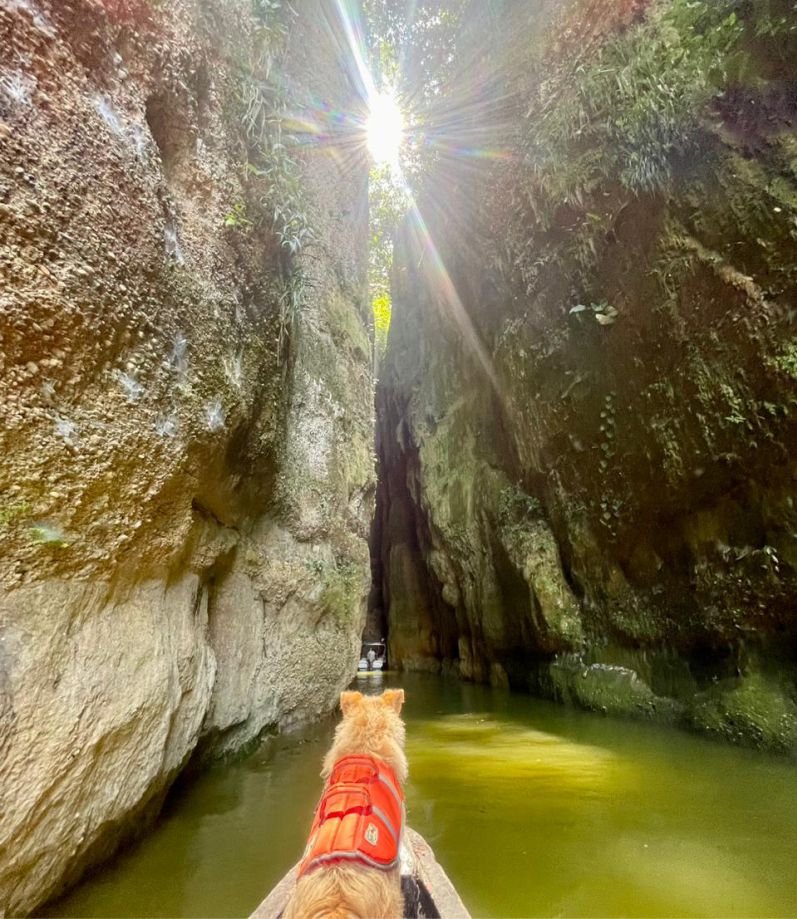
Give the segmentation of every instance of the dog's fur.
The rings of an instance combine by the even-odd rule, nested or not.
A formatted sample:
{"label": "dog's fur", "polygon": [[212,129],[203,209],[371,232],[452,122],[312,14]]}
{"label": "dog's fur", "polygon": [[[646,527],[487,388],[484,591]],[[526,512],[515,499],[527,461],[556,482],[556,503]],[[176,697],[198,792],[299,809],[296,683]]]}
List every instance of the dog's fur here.
{"label": "dog's fur", "polygon": [[[399,866],[388,872],[361,864],[353,863],[319,867],[300,879],[283,915],[283,919],[400,919],[404,915]],[[336,730],[332,746],[324,759],[322,777],[327,780],[337,760],[349,755],[370,755],[382,760],[391,767],[403,788],[408,770],[404,749],[405,730],[400,714],[404,698],[404,690],[387,690],[380,696],[364,696],[358,692],[343,692],[340,701],[343,717]]]}

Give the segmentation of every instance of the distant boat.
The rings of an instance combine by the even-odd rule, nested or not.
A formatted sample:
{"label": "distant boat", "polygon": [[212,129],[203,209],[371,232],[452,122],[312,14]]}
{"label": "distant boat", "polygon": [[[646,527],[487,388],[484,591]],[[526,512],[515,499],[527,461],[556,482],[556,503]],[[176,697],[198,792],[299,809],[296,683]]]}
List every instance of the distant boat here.
{"label": "distant boat", "polygon": [[358,666],[358,673],[380,672],[386,669],[386,645],[384,641],[379,642],[364,642],[361,651],[361,655]]}
{"label": "distant boat", "polygon": [[[436,860],[430,845],[416,832],[406,827],[401,849],[402,886],[405,904],[404,919],[471,919],[470,915],[449,878]],[[297,865],[292,868],[253,913],[250,919],[278,919],[283,913],[296,882]]]}

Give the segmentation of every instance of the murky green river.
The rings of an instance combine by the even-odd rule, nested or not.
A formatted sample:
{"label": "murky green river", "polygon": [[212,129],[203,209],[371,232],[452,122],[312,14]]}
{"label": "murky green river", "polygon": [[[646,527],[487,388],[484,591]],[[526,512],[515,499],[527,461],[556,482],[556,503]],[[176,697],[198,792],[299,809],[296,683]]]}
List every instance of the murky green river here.
{"label": "murky green river", "polygon": [[[526,697],[424,676],[405,675],[391,683],[405,686],[411,780],[408,789],[408,821],[428,839],[474,916],[797,916],[797,765],[653,726],[604,719]],[[299,734],[276,738],[243,762],[208,772],[174,795],[156,829],[140,844],[59,903],[50,916],[246,916],[300,855],[320,788],[319,764],[331,738],[332,723]]]}

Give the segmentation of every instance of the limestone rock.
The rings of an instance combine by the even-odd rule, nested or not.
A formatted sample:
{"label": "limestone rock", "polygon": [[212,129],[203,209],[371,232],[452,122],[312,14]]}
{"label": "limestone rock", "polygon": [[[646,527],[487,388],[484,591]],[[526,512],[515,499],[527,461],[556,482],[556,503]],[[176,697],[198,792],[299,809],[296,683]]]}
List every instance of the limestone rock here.
{"label": "limestone rock", "polygon": [[[0,812],[0,912],[28,913],[146,824],[189,756],[232,750],[268,731],[329,711],[356,667],[368,579],[367,535],[373,499],[373,393],[366,305],[367,165],[333,113],[360,110],[361,98],[340,61],[335,5],[324,0],[299,0],[284,48],[278,23],[257,21],[250,0],[98,3],[91,0],[30,0],[0,4],[0,277],[0,686],[2,785]],[[313,241],[293,262],[306,283],[291,312],[286,310],[286,249],[275,228],[272,181],[247,167],[264,155],[251,125],[263,102],[245,73],[272,54],[292,91],[291,111],[303,111],[325,143],[304,145],[294,164]]]}
{"label": "limestone rock", "polygon": [[14,916],[53,893],[90,852],[93,858],[112,847],[141,805],[160,796],[197,744],[214,683],[217,662],[206,640],[207,610],[198,576],[189,573],[170,587],[159,581],[144,582],[112,600],[106,583],[47,580],[6,593],[0,608],[4,702],[2,726],[3,806],[0,882],[5,910]]}

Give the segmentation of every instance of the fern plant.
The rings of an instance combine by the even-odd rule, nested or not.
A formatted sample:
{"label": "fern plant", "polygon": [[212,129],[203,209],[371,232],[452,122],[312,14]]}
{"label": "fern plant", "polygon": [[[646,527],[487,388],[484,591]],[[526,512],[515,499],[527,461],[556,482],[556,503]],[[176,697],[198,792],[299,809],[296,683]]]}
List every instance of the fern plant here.
{"label": "fern plant", "polygon": [[528,111],[528,130],[523,141],[524,159],[530,170],[526,197],[538,220],[547,226],[562,203],[581,209],[606,182],[617,182],[633,193],[655,192],[669,186],[675,158],[693,150],[702,137],[701,124],[710,102],[740,68],[742,27],[736,16],[734,0],[672,0],[654,7],[645,23],[627,33],[610,38],[592,59],[578,62],[573,72],[562,72],[541,87],[540,94]]}
{"label": "fern plant", "polygon": [[274,65],[284,53],[290,20],[297,13],[286,0],[253,0],[252,11],[258,23],[258,38],[252,61],[242,75],[243,122],[249,146],[250,162],[247,167],[250,174],[262,180],[266,190],[259,200],[259,210],[269,222],[269,227],[279,242],[281,256],[279,260],[279,350],[282,354],[305,301],[307,282],[299,257],[300,253],[314,238],[306,197],[304,193],[301,166],[290,150],[297,146],[295,138],[287,134],[284,128],[287,110],[287,91]]}

